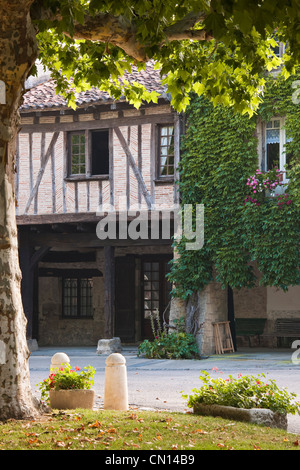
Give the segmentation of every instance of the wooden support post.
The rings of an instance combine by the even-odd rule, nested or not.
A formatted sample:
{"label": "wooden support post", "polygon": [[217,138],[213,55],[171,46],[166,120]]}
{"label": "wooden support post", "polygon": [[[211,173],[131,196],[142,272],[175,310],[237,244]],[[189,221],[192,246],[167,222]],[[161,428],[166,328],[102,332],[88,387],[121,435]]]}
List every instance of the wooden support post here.
{"label": "wooden support post", "polygon": [[114,334],[115,301],[115,269],[114,246],[104,246],[104,265],[105,267],[104,272],[105,280],[104,278],[105,288],[104,313],[105,319],[104,336],[108,339],[113,338]]}
{"label": "wooden support post", "polygon": [[30,238],[30,232],[26,230],[21,232],[19,238],[19,258],[20,268],[22,273],[21,290],[22,299],[24,312],[27,319],[27,339],[37,339],[33,337],[34,332],[37,331],[37,325],[34,325],[34,314],[36,298],[38,277],[35,269],[37,264],[50,249],[50,247],[41,247],[36,251],[34,252]]}

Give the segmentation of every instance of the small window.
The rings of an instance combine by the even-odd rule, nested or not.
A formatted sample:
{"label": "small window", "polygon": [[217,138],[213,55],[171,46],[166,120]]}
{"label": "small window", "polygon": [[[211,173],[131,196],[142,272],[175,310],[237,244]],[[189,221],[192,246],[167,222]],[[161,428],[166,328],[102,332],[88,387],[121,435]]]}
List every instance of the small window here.
{"label": "small window", "polygon": [[93,295],[92,297],[93,280],[88,278],[63,278],[63,317],[68,318],[93,318]]}
{"label": "small window", "polygon": [[86,177],[95,176],[103,176],[109,174],[109,130],[98,130],[96,131],[91,131],[87,132],[83,131],[73,132],[69,133],[69,176],[82,176]]}
{"label": "small window", "polygon": [[164,125],[159,127],[158,138],[158,177],[174,176],[174,125]]}
{"label": "small window", "polygon": [[70,148],[70,173],[73,175],[86,175],[86,163],[85,152],[86,144],[85,135],[84,131],[79,133],[71,133],[69,142]]}
{"label": "small window", "polygon": [[266,164],[267,170],[274,168],[280,168],[280,163],[281,131],[280,120],[273,119],[267,123],[266,128]]}
{"label": "small window", "polygon": [[285,52],[285,45],[283,43],[276,41],[276,46],[272,47],[272,49],[274,53],[278,58],[282,58]]}
{"label": "small window", "polygon": [[270,170],[274,168],[278,168],[284,175],[284,180],[286,180],[288,176],[286,172],[290,166],[290,162],[292,158],[292,152],[290,144],[292,140],[286,133],[284,125],[284,118],[273,118],[268,122],[266,124],[266,141],[265,164],[265,169],[266,171]]}

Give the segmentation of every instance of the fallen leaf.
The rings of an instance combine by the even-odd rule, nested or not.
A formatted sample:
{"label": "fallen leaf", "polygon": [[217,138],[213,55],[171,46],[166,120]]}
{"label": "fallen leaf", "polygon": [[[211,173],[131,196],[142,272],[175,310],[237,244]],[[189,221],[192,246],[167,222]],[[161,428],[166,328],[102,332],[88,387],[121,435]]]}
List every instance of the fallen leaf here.
{"label": "fallen leaf", "polygon": [[101,426],[101,424],[97,419],[96,422],[88,425],[90,426],[88,427],[93,428],[97,428]]}
{"label": "fallen leaf", "polygon": [[204,431],[201,429],[195,429],[197,430],[193,431],[194,433],[203,434],[208,434],[208,432]]}
{"label": "fallen leaf", "polygon": [[55,444],[57,447],[64,447],[67,445],[62,441],[56,441]]}
{"label": "fallen leaf", "polygon": [[108,433],[116,433],[117,432],[116,428],[110,428],[105,431]]}

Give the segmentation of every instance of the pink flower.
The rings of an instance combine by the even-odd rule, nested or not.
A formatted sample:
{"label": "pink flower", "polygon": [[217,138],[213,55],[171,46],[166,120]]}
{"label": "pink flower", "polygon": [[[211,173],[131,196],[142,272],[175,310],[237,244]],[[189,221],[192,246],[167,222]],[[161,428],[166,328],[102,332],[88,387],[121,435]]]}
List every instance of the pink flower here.
{"label": "pink flower", "polygon": [[78,371],[80,371],[80,367],[76,366],[75,365],[75,370]]}

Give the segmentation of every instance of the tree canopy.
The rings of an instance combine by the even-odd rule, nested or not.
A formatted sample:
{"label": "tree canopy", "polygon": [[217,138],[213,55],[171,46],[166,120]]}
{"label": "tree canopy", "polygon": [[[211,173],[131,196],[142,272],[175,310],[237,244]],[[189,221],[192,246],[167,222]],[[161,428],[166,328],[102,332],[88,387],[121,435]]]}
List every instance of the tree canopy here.
{"label": "tree canopy", "polygon": [[213,103],[233,106],[235,110],[252,114],[259,107],[260,93],[264,84],[264,73],[279,65],[280,60],[274,53],[275,41],[282,41],[286,46],[283,62],[283,73],[288,75],[300,58],[299,0],[191,0],[185,1],[169,0],[163,2],[157,0],[36,0],[31,5],[31,17],[37,30],[39,57],[43,64],[49,68],[57,82],[58,91],[66,95],[70,104],[74,107],[74,96],[68,91],[69,85],[68,81],[72,78],[74,88],[78,91],[93,86],[104,87],[116,100],[122,95],[138,107],[142,100],[157,100],[155,93],[148,93],[141,85],[134,83],[129,87],[119,80],[125,70],[130,70],[131,66],[142,67],[149,60],[154,60],[160,69],[167,92],[171,94],[173,107],[180,112],[189,104],[189,93],[193,91],[210,99]]}

